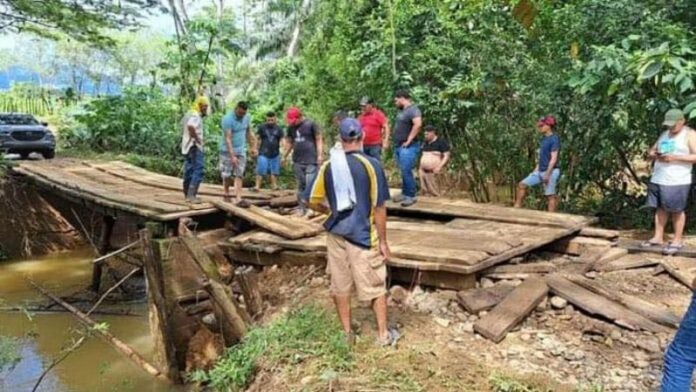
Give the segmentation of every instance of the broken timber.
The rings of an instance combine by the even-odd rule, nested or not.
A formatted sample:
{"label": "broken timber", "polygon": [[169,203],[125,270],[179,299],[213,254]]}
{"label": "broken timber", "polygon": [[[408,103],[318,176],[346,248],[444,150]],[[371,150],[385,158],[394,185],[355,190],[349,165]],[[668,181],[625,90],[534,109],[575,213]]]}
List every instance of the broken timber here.
{"label": "broken timber", "polygon": [[474,330],[483,336],[497,343],[503,340],[507,333],[518,324],[532,311],[536,308],[546,296],[549,290],[547,285],[543,279],[535,278],[530,278],[518,286],[504,299],[487,314],[477,321],[474,325]]}
{"label": "broken timber", "polygon": [[593,315],[599,315],[613,321],[618,325],[631,330],[638,330],[640,329],[652,332],[669,332],[669,329],[650,320],[603,296],[597,294],[575,283],[560,275],[554,274],[546,277],[546,280],[552,292],[566,300],[581,309]]}
{"label": "broken timber", "polygon": [[499,284],[489,288],[482,288],[462,291],[458,292],[457,297],[459,303],[471,314],[478,314],[479,312],[489,310],[498,304],[507,296],[512,292],[515,286]]}

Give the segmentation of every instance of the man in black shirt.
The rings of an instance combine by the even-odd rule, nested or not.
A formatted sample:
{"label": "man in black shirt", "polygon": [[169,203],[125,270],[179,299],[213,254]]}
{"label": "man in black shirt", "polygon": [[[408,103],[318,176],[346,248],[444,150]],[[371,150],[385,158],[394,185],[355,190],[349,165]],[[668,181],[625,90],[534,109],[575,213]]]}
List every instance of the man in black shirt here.
{"label": "man in black shirt", "polygon": [[298,107],[291,107],[286,114],[287,129],[286,146],[283,162],[286,162],[289,155],[292,151],[293,169],[297,183],[298,197],[300,205],[300,212],[303,216],[306,212],[306,207],[300,196],[304,192],[306,187],[313,179],[316,174],[318,165],[321,165],[323,158],[323,141],[320,129],[317,124],[308,119],[304,119],[302,113]]}
{"label": "man in black shirt", "polygon": [[266,116],[266,123],[259,126],[257,130],[258,136],[256,140],[256,149],[259,153],[256,170],[256,182],[255,191],[259,191],[264,176],[270,175],[271,185],[273,190],[278,190],[277,177],[280,173],[280,142],[283,138],[283,131],[277,124],[277,119],[274,112],[268,112]]}
{"label": "man in black shirt", "polygon": [[401,205],[405,207],[413,205],[416,201],[417,186],[413,172],[416,165],[420,147],[417,137],[422,125],[422,117],[420,109],[412,101],[409,92],[405,90],[398,90],[395,95],[395,104],[399,110],[395,123],[393,139],[394,143],[394,156],[399,167],[402,179],[402,193],[392,199],[396,202],[401,202]]}
{"label": "man in black shirt", "polygon": [[436,128],[431,125],[427,125],[424,129],[424,136],[425,140],[422,149],[422,155],[420,163],[419,174],[422,194],[425,196],[440,196],[440,193],[437,179],[437,175],[441,173],[450,159],[450,147],[448,143],[438,135]]}

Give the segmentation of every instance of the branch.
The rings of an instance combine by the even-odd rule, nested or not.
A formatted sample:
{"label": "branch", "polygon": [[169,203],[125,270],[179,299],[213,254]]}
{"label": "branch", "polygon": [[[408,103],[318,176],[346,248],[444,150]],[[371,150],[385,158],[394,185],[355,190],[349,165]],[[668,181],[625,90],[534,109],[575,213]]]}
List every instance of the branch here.
{"label": "branch", "polygon": [[44,370],[38,379],[32,390],[32,392],[36,391],[46,375],[56,366],[64,360],[70,355],[78,349],[86,340],[86,336],[81,336],[72,346],[65,350],[61,356],[53,360],[49,366]]}

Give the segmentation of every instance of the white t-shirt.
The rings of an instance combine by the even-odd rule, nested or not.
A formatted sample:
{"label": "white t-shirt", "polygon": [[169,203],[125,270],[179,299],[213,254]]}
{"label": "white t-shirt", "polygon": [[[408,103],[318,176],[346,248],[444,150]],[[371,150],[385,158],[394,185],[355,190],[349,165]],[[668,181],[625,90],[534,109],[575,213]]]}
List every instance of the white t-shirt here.
{"label": "white t-shirt", "polygon": [[[681,185],[688,185],[692,183],[692,164],[685,162],[660,162],[659,160],[655,162],[650,182],[660,185],[670,186]],[[690,154],[688,139],[689,135],[693,130],[685,126],[677,135],[671,136],[668,130],[662,133],[657,142],[658,152],[666,154],[677,155],[681,156]]]}
{"label": "white t-shirt", "polygon": [[203,145],[198,143],[195,139],[190,136],[188,128],[190,126],[194,127],[197,135],[201,142],[203,142],[203,122],[202,118],[200,114],[193,112],[189,112],[182,120],[182,127],[183,131],[182,136],[181,150],[182,154],[187,155],[191,147],[195,145],[200,151],[203,151]]}

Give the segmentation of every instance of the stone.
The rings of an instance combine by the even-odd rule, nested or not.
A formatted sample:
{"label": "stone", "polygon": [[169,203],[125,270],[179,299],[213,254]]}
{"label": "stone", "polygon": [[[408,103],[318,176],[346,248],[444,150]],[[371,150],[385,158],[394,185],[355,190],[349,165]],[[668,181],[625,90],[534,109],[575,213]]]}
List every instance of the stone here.
{"label": "stone", "polygon": [[637,347],[649,353],[656,353],[662,351],[660,345],[659,340],[654,337],[646,337],[639,339],[635,342]]}
{"label": "stone", "polygon": [[546,357],[546,356],[543,351],[536,351],[534,354],[534,356],[538,359],[545,359]]}
{"label": "stone", "polygon": [[434,316],[433,321],[439,325],[444,328],[447,328],[450,324],[450,320],[439,317],[435,317]]}
{"label": "stone", "polygon": [[585,278],[586,277],[589,279],[596,279],[598,275],[599,274],[595,271],[590,271],[585,274]]}
{"label": "stone", "polygon": [[614,340],[620,340],[622,336],[621,332],[617,330],[615,330],[610,333],[610,338]]}
{"label": "stone", "polygon": [[463,322],[468,321],[469,317],[470,316],[466,313],[464,312],[459,311],[461,312],[457,312],[456,315],[457,319]]}
{"label": "stone", "polygon": [[323,285],[324,283],[324,278],[320,277],[314,277],[316,278],[312,278],[309,285],[312,288],[317,288]]}
{"label": "stone", "polygon": [[536,308],[536,311],[541,312],[542,312],[547,309],[548,305],[548,299],[549,298],[545,297]]}
{"label": "stone", "polygon": [[567,300],[563,298],[556,296],[552,296],[550,302],[551,306],[555,309],[564,309],[568,304]]}
{"label": "stone", "polygon": [[300,381],[303,386],[305,386],[312,382],[314,378],[314,376],[306,376],[302,378],[301,381]]}
{"label": "stone", "polygon": [[474,324],[471,322],[461,323],[461,330],[464,332],[473,334],[474,332]]}
{"label": "stone", "polygon": [[453,290],[439,290],[434,293],[434,295],[438,298],[448,302],[451,301],[457,301],[457,291]]}
{"label": "stone", "polygon": [[496,285],[495,284],[493,281],[493,280],[486,278],[481,278],[480,283],[480,287],[483,288],[490,288]]}
{"label": "stone", "polygon": [[634,362],[634,366],[641,369],[649,367],[650,363],[648,361],[644,360],[639,360]]}
{"label": "stone", "polygon": [[212,326],[217,326],[217,321],[215,316],[214,313],[209,313],[202,317],[202,322],[207,325]]}
{"label": "stone", "polygon": [[520,336],[520,340],[524,341],[526,342],[531,340],[531,335],[527,333],[522,333]]}

